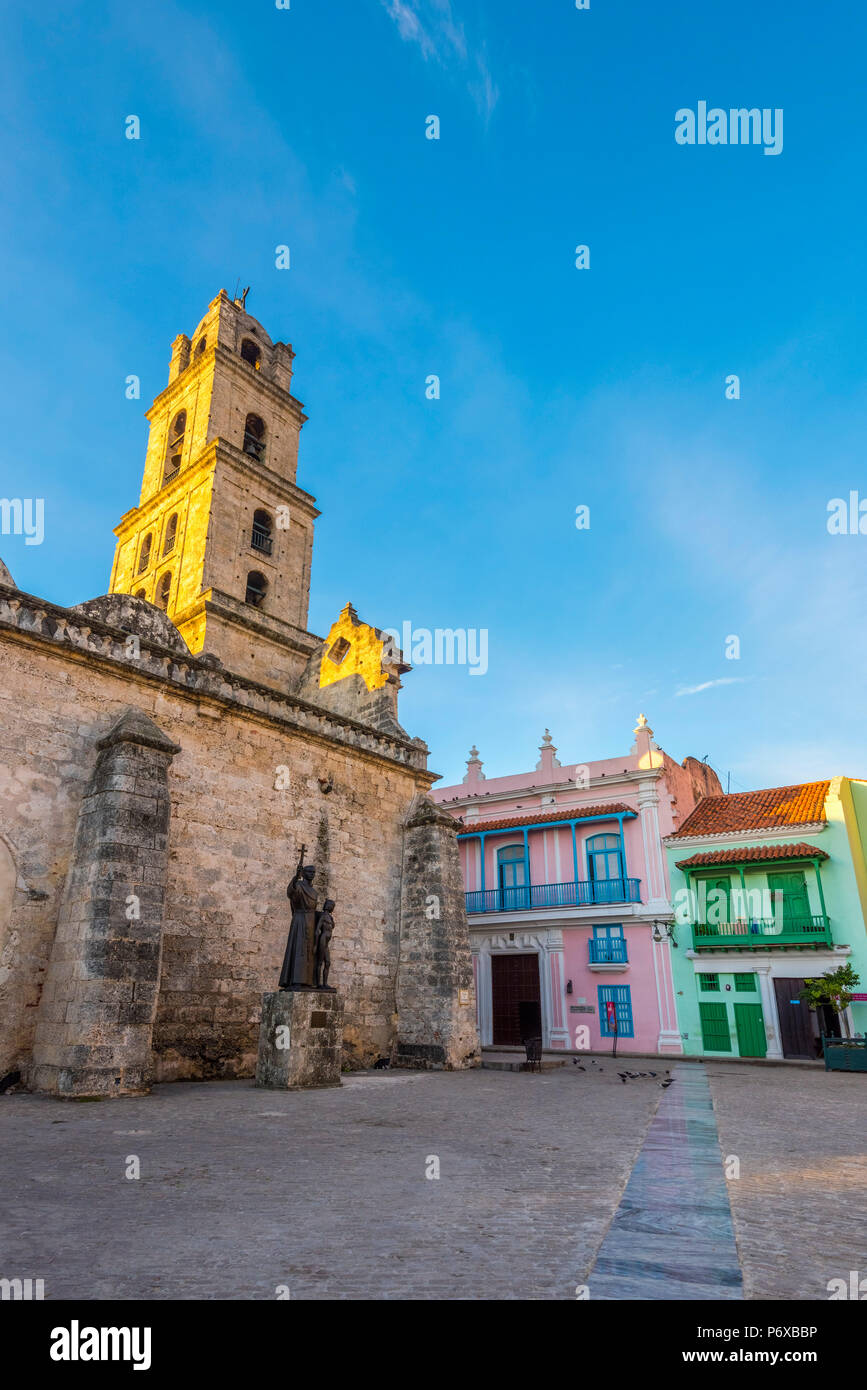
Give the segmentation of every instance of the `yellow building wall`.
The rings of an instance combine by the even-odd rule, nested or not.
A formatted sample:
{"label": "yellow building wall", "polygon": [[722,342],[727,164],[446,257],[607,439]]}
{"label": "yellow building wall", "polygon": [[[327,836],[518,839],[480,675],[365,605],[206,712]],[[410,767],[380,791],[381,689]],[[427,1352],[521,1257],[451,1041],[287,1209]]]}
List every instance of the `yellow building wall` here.
{"label": "yellow building wall", "polygon": [[[118,542],[115,566],[110,592],[137,593],[142,591],[149,602],[156,603],[160,580],[167,571],[172,574],[172,585],[167,612],[170,619],[192,604],[201,593],[213,483],[213,468],[186,491],[178,495],[177,488],[170,488],[129,519]],[[174,546],[167,556],[163,554],[167,525],[174,514],[178,519]],[[144,572],[139,572],[139,560],[146,537],[152,536],[149,562]],[[183,483],[183,468],[178,481]]]}
{"label": "yellow building wall", "polygon": [[[374,628],[353,617],[348,604],[330,629],[321,663],[319,684],[321,689],[356,673],[362,677],[368,690],[379,689],[387,683],[388,675],[382,668],[382,660],[385,643]],[[337,663],[331,660],[328,654],[341,637],[351,645],[341,662]]]}

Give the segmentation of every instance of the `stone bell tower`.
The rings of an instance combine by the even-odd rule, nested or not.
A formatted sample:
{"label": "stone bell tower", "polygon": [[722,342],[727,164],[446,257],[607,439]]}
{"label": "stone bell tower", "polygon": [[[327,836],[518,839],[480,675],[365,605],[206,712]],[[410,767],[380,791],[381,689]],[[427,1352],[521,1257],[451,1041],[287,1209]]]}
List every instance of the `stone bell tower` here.
{"label": "stone bell tower", "polygon": [[273,341],[245,308],[245,296],[234,300],[222,289],[191,337],[181,334],[173,343],[168,384],[147,412],[150,428],[140,500],[119,522],[110,593],[129,593],[163,608],[194,653],[214,653],[226,667],[266,683],[290,688],[300,676],[317,641],[306,631],[314,524],[318,514],[313,497],[296,486],[299,434],[306,417],[291,391],[294,353],[288,344]]}

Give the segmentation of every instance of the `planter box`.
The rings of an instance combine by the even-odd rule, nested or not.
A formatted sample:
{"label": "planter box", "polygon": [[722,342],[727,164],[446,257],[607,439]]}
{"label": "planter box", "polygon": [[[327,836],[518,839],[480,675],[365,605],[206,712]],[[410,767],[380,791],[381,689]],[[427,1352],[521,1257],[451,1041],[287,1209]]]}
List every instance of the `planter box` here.
{"label": "planter box", "polygon": [[822,1037],[825,1070],[860,1071],[867,1072],[867,1038],[846,1039]]}

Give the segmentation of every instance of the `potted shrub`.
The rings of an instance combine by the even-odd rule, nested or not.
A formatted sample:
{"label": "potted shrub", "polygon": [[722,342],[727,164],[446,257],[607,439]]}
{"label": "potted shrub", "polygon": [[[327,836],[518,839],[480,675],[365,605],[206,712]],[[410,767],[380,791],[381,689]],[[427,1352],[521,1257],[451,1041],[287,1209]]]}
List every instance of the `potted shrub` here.
{"label": "potted shrub", "polygon": [[[813,1008],[823,1005],[830,1006],[841,1019],[842,1026],[846,1027],[845,1012],[852,998],[852,992],[861,981],[851,965],[847,963],[819,977],[805,980],[805,987],[800,997]],[[826,1069],[857,1071],[867,1071],[867,1038],[832,1037],[822,1036],[822,1042]]]}

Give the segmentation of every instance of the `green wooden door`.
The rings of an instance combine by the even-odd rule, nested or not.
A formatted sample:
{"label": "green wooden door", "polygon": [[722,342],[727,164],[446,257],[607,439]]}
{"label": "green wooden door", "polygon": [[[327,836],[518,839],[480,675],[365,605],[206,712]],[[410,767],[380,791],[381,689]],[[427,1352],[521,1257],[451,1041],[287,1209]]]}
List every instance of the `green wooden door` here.
{"label": "green wooden door", "polygon": [[731,919],[730,898],[730,882],[728,878],[705,880],[706,897],[704,919],[707,925],[724,934]]}
{"label": "green wooden door", "polygon": [[[805,925],[810,919],[810,905],[804,873],[800,871],[768,874],[768,889],[772,895],[776,892],[782,893],[783,913],[782,912],[783,930]],[[772,910],[777,901],[772,897]]]}
{"label": "green wooden door", "polygon": [[739,1055],[743,1057],[764,1057],[766,1053],[766,1038],[761,1004],[734,1003],[734,1009]]}
{"label": "green wooden door", "polygon": [[699,1007],[704,1051],[723,1052],[730,1052],[732,1048],[728,1019],[727,1007],[725,1003],[700,1002]]}

